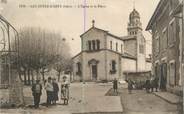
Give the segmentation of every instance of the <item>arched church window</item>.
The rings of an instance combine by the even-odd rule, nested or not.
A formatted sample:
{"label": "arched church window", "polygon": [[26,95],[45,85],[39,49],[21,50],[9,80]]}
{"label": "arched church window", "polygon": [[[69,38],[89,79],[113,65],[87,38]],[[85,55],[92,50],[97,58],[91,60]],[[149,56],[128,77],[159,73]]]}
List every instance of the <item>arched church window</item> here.
{"label": "arched church window", "polygon": [[96,45],[94,44],[96,44],[94,39],[93,41],[92,39],[93,50],[96,50]]}
{"label": "arched church window", "polygon": [[112,74],[116,73],[116,62],[117,61],[113,60],[111,62],[111,68],[110,73]]}
{"label": "arched church window", "polygon": [[97,50],[100,50],[100,40],[96,40],[97,44]]}
{"label": "arched church window", "polygon": [[88,49],[91,50],[91,41],[88,41]]}
{"label": "arched church window", "polygon": [[118,51],[118,43],[116,43],[116,51]]}
{"label": "arched church window", "polygon": [[110,48],[112,51],[112,41],[110,41]]}
{"label": "arched church window", "polygon": [[77,64],[77,70],[76,74],[79,75],[81,75],[81,63],[79,61]]}
{"label": "arched church window", "polygon": [[123,53],[123,44],[121,44],[121,53]]}
{"label": "arched church window", "polygon": [[114,59],[112,62],[112,70],[115,71],[116,69],[116,61]]}

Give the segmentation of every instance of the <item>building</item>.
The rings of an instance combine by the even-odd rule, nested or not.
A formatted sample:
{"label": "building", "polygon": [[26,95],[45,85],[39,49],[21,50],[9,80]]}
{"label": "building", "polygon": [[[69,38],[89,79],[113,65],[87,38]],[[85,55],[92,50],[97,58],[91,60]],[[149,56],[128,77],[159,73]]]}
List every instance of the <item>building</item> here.
{"label": "building", "polygon": [[183,14],[179,11],[177,15],[173,15],[174,12],[176,8],[179,4],[179,0],[160,0],[160,1],[157,7],[148,24],[146,30],[150,30],[152,34],[152,45],[153,61],[152,65],[154,76],[160,77],[159,78],[159,83],[160,89],[168,90],[177,94],[181,94],[182,86],[182,67],[181,63],[182,59],[182,53],[181,55],[182,50],[181,39],[183,39],[182,36],[182,21],[179,17]]}
{"label": "building", "polygon": [[127,29],[128,33],[128,35],[123,37],[116,36],[105,30],[95,27],[95,22],[93,19],[92,26],[92,27],[80,36],[81,38],[81,47],[82,51],[80,53],[73,57],[74,65],[73,63],[74,80],[93,81],[108,80],[112,80],[115,78],[123,78],[123,72],[133,72],[148,71],[151,69],[151,65],[150,61],[146,59],[146,42],[144,37],[142,33],[142,26],[139,13],[134,9],[133,10],[129,16],[129,21]]}

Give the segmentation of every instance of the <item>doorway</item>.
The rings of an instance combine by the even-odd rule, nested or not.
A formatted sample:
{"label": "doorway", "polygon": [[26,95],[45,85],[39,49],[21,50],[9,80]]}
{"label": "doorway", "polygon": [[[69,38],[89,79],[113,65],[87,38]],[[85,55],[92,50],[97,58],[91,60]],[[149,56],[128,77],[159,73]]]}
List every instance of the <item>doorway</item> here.
{"label": "doorway", "polygon": [[97,65],[92,65],[91,69],[92,67],[92,80],[95,81],[97,80]]}
{"label": "doorway", "polygon": [[160,89],[165,90],[166,90],[167,80],[167,64],[165,63],[164,62],[161,66],[161,72],[160,85]]}

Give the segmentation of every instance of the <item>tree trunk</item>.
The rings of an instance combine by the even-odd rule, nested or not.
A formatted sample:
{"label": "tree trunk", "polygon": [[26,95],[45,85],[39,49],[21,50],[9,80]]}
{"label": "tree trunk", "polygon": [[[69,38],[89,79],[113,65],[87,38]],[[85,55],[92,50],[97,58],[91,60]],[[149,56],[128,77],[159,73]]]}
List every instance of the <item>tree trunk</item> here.
{"label": "tree trunk", "polygon": [[58,77],[58,83],[60,80],[60,76],[61,72],[59,70],[58,74],[59,72]]}
{"label": "tree trunk", "polygon": [[31,83],[30,76],[30,70],[28,68],[27,72],[28,76],[28,85],[32,84]]}
{"label": "tree trunk", "polygon": [[44,70],[43,68],[41,72],[43,81],[45,81]]}
{"label": "tree trunk", "polygon": [[32,81],[31,79],[33,85],[34,82],[34,79],[33,70],[31,70],[31,75]]}
{"label": "tree trunk", "polygon": [[22,83],[23,81],[23,80],[21,76],[21,73],[19,71],[19,78],[21,81]]}
{"label": "tree trunk", "polygon": [[72,74],[73,73],[69,72],[70,78],[70,82],[72,82]]}
{"label": "tree trunk", "polygon": [[37,80],[41,79],[39,77],[39,69],[37,69],[36,72],[36,80]]}
{"label": "tree trunk", "polygon": [[26,70],[24,72],[24,85],[27,85],[27,81]]}

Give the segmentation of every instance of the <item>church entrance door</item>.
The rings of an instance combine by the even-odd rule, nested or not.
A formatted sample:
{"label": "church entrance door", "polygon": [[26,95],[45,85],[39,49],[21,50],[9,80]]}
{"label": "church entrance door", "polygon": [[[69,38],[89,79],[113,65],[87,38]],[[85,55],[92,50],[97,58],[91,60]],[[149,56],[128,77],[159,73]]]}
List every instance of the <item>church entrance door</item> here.
{"label": "church entrance door", "polygon": [[97,65],[92,65],[92,80],[95,81],[97,80]]}

